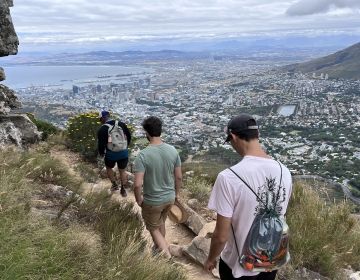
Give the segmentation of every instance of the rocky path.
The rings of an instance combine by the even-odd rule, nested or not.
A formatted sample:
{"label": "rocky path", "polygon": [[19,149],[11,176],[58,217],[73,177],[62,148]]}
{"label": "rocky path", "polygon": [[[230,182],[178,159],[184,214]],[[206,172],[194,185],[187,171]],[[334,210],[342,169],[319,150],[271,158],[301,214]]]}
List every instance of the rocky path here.
{"label": "rocky path", "polygon": [[[195,236],[195,234],[183,225],[175,224],[167,218],[166,225],[166,238],[169,244],[175,244],[174,248],[179,248],[178,246],[189,245]],[[183,265],[188,274],[188,279],[199,280],[212,280],[217,278],[203,271],[202,266],[190,260],[183,256],[179,256],[174,259]],[[64,151],[52,150],[50,155],[60,160],[69,167],[70,172],[74,175],[79,176],[73,167],[81,161],[79,156],[69,151]],[[82,190],[85,193],[109,189],[110,183],[108,179],[99,179],[94,183],[84,183]],[[128,196],[124,198],[120,196],[119,192],[113,193],[112,198],[120,203],[125,200],[135,202],[134,193],[131,189],[127,189]],[[148,232],[144,229],[144,235],[147,240],[148,238],[149,250],[152,243],[151,237]],[[135,203],[134,208],[135,211],[141,211],[140,207]]]}

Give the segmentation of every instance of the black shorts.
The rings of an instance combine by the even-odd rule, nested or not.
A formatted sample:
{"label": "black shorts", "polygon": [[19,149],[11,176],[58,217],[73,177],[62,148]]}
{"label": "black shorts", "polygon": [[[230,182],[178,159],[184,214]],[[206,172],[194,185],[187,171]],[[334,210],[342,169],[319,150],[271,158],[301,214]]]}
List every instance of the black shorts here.
{"label": "black shorts", "polygon": [[222,280],[267,280],[273,280],[276,278],[277,270],[270,272],[262,272],[257,275],[253,276],[243,276],[238,278],[234,278],[232,274],[232,269],[220,258],[219,266],[219,270],[220,278]]}
{"label": "black shorts", "polygon": [[104,162],[106,167],[113,168],[114,168],[116,163],[117,163],[118,168],[121,169],[125,169],[127,166],[128,162],[128,158],[121,159],[116,161],[112,160],[109,159],[105,157]]}

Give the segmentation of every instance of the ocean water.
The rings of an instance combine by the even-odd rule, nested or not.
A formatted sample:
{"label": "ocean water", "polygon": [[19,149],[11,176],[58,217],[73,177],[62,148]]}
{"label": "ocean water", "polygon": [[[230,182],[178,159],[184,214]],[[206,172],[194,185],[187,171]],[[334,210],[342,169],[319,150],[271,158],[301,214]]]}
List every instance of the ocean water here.
{"label": "ocean water", "polygon": [[4,84],[14,89],[18,89],[33,86],[40,86],[55,87],[70,88],[74,85],[82,85],[91,82],[104,84],[118,81],[125,78],[120,75],[150,73],[151,69],[136,67],[108,66],[14,66],[12,67],[3,67],[6,75],[6,80],[2,82]]}

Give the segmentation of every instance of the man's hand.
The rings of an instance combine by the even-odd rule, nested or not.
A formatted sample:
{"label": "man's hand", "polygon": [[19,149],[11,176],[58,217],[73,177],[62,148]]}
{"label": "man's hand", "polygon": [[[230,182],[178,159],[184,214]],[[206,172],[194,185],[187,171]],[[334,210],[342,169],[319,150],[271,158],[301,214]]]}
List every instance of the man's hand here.
{"label": "man's hand", "polygon": [[139,207],[140,206],[141,208],[144,199],[143,198],[142,194],[141,197],[136,201]]}
{"label": "man's hand", "polygon": [[213,261],[208,258],[204,264],[204,270],[210,273],[211,273],[214,268],[216,268],[216,264],[217,264],[216,260]]}

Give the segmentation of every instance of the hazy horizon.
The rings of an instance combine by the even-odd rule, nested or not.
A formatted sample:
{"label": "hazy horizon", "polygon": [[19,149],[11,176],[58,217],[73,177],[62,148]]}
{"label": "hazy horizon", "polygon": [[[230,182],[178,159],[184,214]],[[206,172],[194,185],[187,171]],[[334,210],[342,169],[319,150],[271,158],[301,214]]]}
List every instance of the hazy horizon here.
{"label": "hazy horizon", "polygon": [[360,2],[355,0],[320,0],[316,1],[304,0],[251,0],[237,1],[231,0],[221,1],[217,0],[203,1],[178,0],[170,2],[163,0],[157,0],[150,3],[144,0],[137,0],[126,3],[110,0],[104,0],[98,3],[82,0],[61,0],[50,1],[38,0],[16,1],[10,11],[20,41],[19,52],[56,52],[90,50],[157,50],[164,49],[187,50],[221,49],[227,46],[212,46],[235,41],[252,46],[262,45],[264,41],[279,40],[279,45],[296,40],[300,43],[302,38],[311,46],[344,47],[360,41]]}

